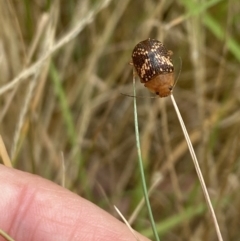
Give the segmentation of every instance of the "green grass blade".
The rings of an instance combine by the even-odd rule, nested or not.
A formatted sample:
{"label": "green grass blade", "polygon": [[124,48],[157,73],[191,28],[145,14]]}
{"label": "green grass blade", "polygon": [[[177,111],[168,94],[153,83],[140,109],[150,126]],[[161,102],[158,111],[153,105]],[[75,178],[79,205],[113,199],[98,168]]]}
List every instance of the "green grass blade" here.
{"label": "green grass blade", "polygon": [[203,12],[209,8],[224,0],[215,0],[207,1],[199,3],[195,1],[183,0],[181,0],[181,1],[186,8],[187,9],[187,13],[186,18],[192,16],[197,15]]}
{"label": "green grass blade", "polygon": [[[199,204],[197,207],[193,206],[187,208],[181,212],[171,217],[170,217],[163,221],[159,224],[156,225],[158,233],[159,233],[162,235],[166,234],[168,232],[174,228],[174,227],[178,227],[182,222],[183,224],[186,220],[190,220],[195,217],[203,213],[207,210],[207,208],[205,204]],[[150,228],[147,229],[143,230],[142,229],[142,234],[150,238],[152,237],[152,233]]]}
{"label": "green grass blade", "polygon": [[[224,41],[225,37],[225,32],[221,25],[210,15],[209,14],[205,14],[204,16],[204,20],[203,20],[206,27],[219,39],[223,41]],[[230,37],[226,39],[228,48],[231,53],[235,56],[238,61],[240,61],[240,44],[234,38]]]}
{"label": "green grass blade", "polygon": [[[55,67],[53,63],[51,63],[50,70],[50,75],[54,85],[54,89],[57,96],[59,100],[60,107],[62,112],[64,121],[66,126],[67,133],[69,140],[70,143],[73,149],[76,146],[77,142],[77,136],[76,132],[72,115],[70,110],[68,104],[65,92],[61,83],[59,74]],[[80,154],[78,154],[76,159],[77,159],[78,162],[80,162]]]}
{"label": "green grass blade", "polygon": [[[140,140],[139,135],[138,120],[137,113],[137,109],[136,98],[134,98],[134,120],[135,128],[136,140],[136,144],[137,148],[139,165],[141,177],[143,191],[145,199],[151,224],[153,233],[156,240],[159,241],[160,241],[157,231],[151,208],[148,196],[148,193],[146,185],[144,170],[141,152]],[[135,77],[133,77],[133,88],[134,96],[136,96],[135,79]],[[134,73],[133,74],[134,76]]]}
{"label": "green grass blade", "polygon": [[222,25],[216,20],[207,12],[205,11],[207,10],[211,7],[222,1],[223,0],[213,0],[199,3],[194,1],[185,0],[181,0],[182,4],[186,7],[187,13],[184,18],[186,19],[193,16],[200,14],[204,12],[203,18],[203,22],[205,26],[209,29],[209,31],[219,39],[223,41],[226,40],[229,51],[235,56],[238,61],[240,61],[240,43],[230,36],[226,39],[225,32],[226,32]]}

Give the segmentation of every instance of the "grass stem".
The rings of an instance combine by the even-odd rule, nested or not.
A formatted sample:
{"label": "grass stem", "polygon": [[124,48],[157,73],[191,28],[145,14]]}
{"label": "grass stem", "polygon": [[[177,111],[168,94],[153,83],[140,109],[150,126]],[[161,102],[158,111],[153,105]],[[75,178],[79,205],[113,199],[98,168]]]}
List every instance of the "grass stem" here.
{"label": "grass stem", "polygon": [[4,165],[8,167],[12,167],[12,164],[9,156],[5,145],[1,135],[0,136],[0,157],[2,158]]}
{"label": "grass stem", "polygon": [[[134,96],[134,118],[135,129],[136,141],[138,156],[139,165],[141,178],[143,191],[147,208],[153,232],[156,240],[159,241],[160,241],[157,231],[151,208],[148,196],[148,193],[146,185],[144,170],[141,152],[140,140],[139,135],[138,121],[137,112],[137,108],[136,99]],[[135,97],[136,96],[135,77],[135,73],[133,69],[133,89],[134,95]]]}
{"label": "grass stem", "polygon": [[4,237],[7,241],[14,241],[14,239],[7,234],[7,233],[0,229],[0,236]]}
{"label": "grass stem", "polygon": [[212,204],[206,187],[203,176],[201,172],[199,164],[196,156],[190,139],[184,123],[177,105],[173,95],[172,93],[170,96],[174,107],[176,112],[182,129],[192,158],[201,186],[208,206],[214,223],[218,238],[219,241],[223,241],[223,240],[218,223]]}

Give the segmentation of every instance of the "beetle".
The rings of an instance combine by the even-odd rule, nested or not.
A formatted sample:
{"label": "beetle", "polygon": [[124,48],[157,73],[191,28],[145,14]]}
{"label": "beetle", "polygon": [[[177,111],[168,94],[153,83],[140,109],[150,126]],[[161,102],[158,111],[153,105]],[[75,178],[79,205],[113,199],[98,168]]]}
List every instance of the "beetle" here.
{"label": "beetle", "polygon": [[138,43],[134,48],[132,54],[132,63],[139,77],[141,82],[144,83],[144,86],[161,97],[165,97],[170,95],[173,89],[174,85],[174,67],[171,59],[172,51],[167,50],[165,46],[159,41],[155,39],[149,38],[145,40]]}

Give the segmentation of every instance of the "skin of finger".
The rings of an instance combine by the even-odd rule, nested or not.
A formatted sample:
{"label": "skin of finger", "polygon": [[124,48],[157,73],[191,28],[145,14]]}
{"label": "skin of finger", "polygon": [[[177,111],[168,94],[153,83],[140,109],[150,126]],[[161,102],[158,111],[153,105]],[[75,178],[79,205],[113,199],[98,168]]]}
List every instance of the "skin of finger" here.
{"label": "skin of finger", "polygon": [[[0,229],[2,229],[17,241],[54,241],[66,241],[70,240],[93,241],[100,240],[109,241],[132,241],[136,240],[127,227],[122,223],[106,212],[87,200],[49,181],[37,176],[0,165],[0,190],[1,194],[0,203]],[[137,233],[138,238],[143,241],[150,240]],[[6,240],[0,236],[0,241]]]}

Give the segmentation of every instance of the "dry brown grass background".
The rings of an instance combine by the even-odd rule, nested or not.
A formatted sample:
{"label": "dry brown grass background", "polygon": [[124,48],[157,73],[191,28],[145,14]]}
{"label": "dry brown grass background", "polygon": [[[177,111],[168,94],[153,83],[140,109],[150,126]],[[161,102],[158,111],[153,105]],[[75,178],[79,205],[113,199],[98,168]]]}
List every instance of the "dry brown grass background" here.
{"label": "dry brown grass background", "polygon": [[[65,186],[116,216],[112,204],[116,205],[126,218],[130,217],[142,197],[135,141],[133,111],[133,98],[122,96],[121,93],[132,94],[132,68],[129,64],[132,50],[137,43],[149,37],[158,39],[174,52],[175,76],[180,72],[182,58],[182,68],[178,83],[173,92],[195,148],[210,195],[213,201],[224,240],[240,240],[239,228],[240,224],[239,163],[240,159],[240,114],[239,109],[240,93],[240,64],[240,2],[236,0],[222,1],[153,0],[145,1],[124,0],[120,1],[80,1],[2,0],[0,4],[0,132],[15,168],[40,175],[60,184],[63,178],[62,160],[65,164]],[[137,95],[147,97],[137,99],[138,107],[141,143],[148,184],[149,188],[156,179],[160,178],[150,197],[155,219],[158,226],[161,240],[216,240],[216,235],[182,132],[169,98],[159,99],[150,99],[148,90],[138,81],[137,86]],[[138,214],[131,225],[140,232],[151,237],[151,231],[145,207]]]}

